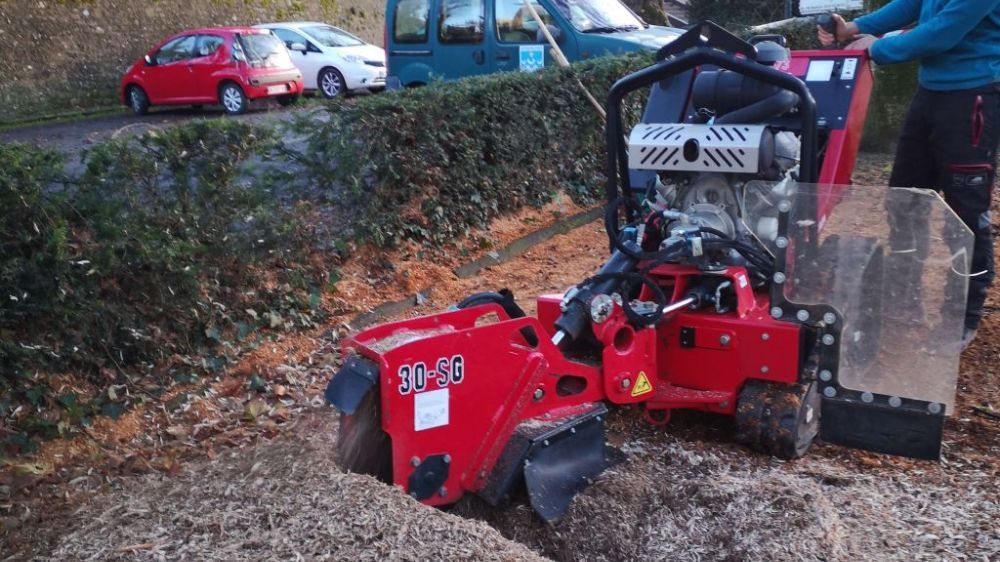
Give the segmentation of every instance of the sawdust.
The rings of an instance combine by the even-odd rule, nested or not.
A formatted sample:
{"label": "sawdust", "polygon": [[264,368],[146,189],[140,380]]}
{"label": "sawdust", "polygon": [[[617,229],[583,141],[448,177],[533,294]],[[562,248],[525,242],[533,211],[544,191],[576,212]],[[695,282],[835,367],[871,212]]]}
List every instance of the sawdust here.
{"label": "sawdust", "polygon": [[172,559],[221,560],[475,560],[513,561],[542,559],[523,546],[508,540],[484,524],[463,519],[417,503],[397,489],[388,487],[367,476],[345,474],[332,461],[333,414],[328,410],[314,418],[309,437],[298,436],[245,451],[233,451],[214,462],[193,464],[175,478],[149,476],[116,483],[73,513],[78,525],[60,538],[48,554],[37,556],[37,560],[153,560]]}
{"label": "sawdust", "polygon": [[[964,355],[955,417],[946,423],[943,462],[920,462],[819,444],[804,459],[786,464],[734,445],[729,418],[679,412],[665,429],[647,427],[634,411],[619,409],[610,419],[608,440],[628,454],[625,463],[608,472],[576,499],[565,517],[554,525],[543,524],[521,497],[505,508],[486,508],[475,498],[464,499],[450,514],[420,506],[392,488],[365,477],[344,474],[335,464],[332,442],[336,424],[328,409],[307,409],[297,415],[296,427],[274,442],[257,446],[237,439],[214,460],[191,461],[170,478],[161,474],[122,478],[105,475],[90,479],[113,484],[98,494],[77,485],[53,484],[45,518],[36,514],[32,549],[37,559],[225,559],[339,559],[520,560],[542,555],[558,560],[1000,560],[1000,422],[973,414],[972,406],[989,403],[1000,407],[1000,378],[995,367],[1000,352],[1000,305],[993,291],[980,337]],[[427,303],[403,316],[440,310],[473,292],[510,287],[526,310],[534,310],[533,295],[560,291],[595,272],[607,254],[606,242],[599,222],[554,238],[512,262],[490,268],[466,281],[442,277]],[[310,354],[325,357],[316,367],[294,365],[300,385],[281,379],[303,396],[295,400],[308,403],[319,396],[332,370],[336,337],[328,334],[314,341],[308,338],[258,358],[253,367],[273,378],[278,370]],[[885,158],[861,158],[864,185],[884,185]],[[377,290],[358,282],[360,302],[378,304]],[[234,397],[229,400],[240,413],[243,405]]]}
{"label": "sawdust", "polygon": [[424,339],[453,332],[456,330],[453,326],[442,326],[436,329],[420,330],[415,330],[403,329],[388,336],[373,342],[368,342],[364,341],[360,342],[378,353],[384,353],[403,345]]}
{"label": "sawdust", "polygon": [[619,447],[629,455],[626,462],[609,471],[577,497],[562,520],[549,527],[531,517],[530,508],[522,502],[497,510],[473,499],[462,502],[455,513],[484,520],[508,536],[558,561],[752,560],[878,560],[953,559],[994,560],[1000,552],[1000,539],[995,522],[1000,515],[994,472],[967,466],[944,466],[933,463],[889,463],[876,471],[853,466],[837,456],[838,448],[820,447],[803,460],[787,463],[764,457],[730,443],[699,442],[682,427],[664,432],[645,426],[634,412],[620,410],[610,416],[610,431],[625,438]]}

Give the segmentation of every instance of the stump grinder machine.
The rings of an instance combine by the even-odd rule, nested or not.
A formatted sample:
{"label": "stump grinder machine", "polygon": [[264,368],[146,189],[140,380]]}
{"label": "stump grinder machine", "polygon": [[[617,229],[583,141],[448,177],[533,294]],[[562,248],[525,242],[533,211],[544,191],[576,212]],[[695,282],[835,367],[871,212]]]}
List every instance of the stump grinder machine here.
{"label": "stump grinder machine", "polygon": [[[446,312],[374,326],[344,340],[344,365],[329,384],[326,397],[341,413],[338,447],[344,467],[393,483],[426,505],[447,506],[471,492],[497,505],[524,488],[535,511],[546,521],[561,516],[575,494],[619,457],[606,443],[604,422],[611,408],[629,407],[654,425],[666,424],[675,410],[698,410],[735,418],[735,440],[785,460],[803,456],[814,440],[930,460],[939,456],[943,420],[954,398],[972,236],[934,191],[850,185],[873,82],[869,60],[863,51],[789,51],[777,35],[743,41],[708,21],[694,27],[659,52],[655,63],[616,82],[607,98],[607,206],[605,221],[611,255],[599,272],[562,294],[539,297],[536,317],[527,317],[507,290],[472,295]],[[649,92],[640,121],[626,132],[626,102]]]}

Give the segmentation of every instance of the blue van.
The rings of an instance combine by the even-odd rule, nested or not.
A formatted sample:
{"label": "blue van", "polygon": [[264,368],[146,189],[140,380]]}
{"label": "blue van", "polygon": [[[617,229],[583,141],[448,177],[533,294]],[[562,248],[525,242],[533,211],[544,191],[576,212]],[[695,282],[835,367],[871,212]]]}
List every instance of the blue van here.
{"label": "blue van", "polygon": [[[395,76],[403,86],[424,85],[435,79],[453,79],[492,72],[516,70],[531,71],[554,63],[543,35],[522,0],[388,0],[386,14],[386,46],[390,80]],[[618,0],[530,0],[570,62],[611,54],[619,54],[646,49],[657,50],[681,34],[679,29],[649,25]]]}

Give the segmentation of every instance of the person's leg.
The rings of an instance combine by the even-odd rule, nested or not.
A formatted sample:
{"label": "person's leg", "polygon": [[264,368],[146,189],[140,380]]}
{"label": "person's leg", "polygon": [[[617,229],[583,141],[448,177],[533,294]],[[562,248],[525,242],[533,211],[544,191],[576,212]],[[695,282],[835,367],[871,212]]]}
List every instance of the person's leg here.
{"label": "person's leg", "polygon": [[942,185],[946,201],[973,233],[975,237],[972,259],[965,318],[965,327],[969,337],[977,329],[983,314],[984,302],[995,275],[990,215],[989,211],[993,186],[996,175],[996,153],[1000,136],[1000,92],[979,94],[964,92],[940,94],[934,115],[934,128],[931,137],[939,170],[938,182]]}
{"label": "person's leg", "polygon": [[928,114],[933,104],[930,93],[921,88],[914,97],[904,122],[899,139],[885,203],[890,230],[889,249],[886,265],[890,278],[887,285],[885,309],[889,318],[907,324],[924,322],[921,287],[918,281],[928,252],[928,226],[929,198],[915,195],[909,191],[891,188],[911,188],[934,189],[936,176],[934,161],[928,139],[931,132],[931,125]]}

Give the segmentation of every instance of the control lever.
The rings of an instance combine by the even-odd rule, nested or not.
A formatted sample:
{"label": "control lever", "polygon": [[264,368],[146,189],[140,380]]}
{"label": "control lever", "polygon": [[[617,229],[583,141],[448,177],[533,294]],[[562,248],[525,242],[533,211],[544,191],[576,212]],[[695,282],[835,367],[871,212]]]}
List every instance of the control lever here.
{"label": "control lever", "polygon": [[816,23],[827,32],[836,35],[836,22],[833,17],[833,13],[827,13],[816,16]]}
{"label": "control lever", "polygon": [[815,18],[817,25],[827,32],[834,36],[834,43],[828,48],[837,49],[838,43],[836,36],[837,25],[832,13],[818,14]]}

